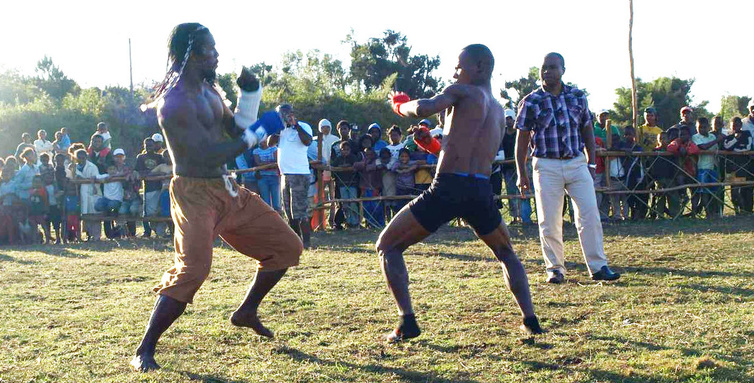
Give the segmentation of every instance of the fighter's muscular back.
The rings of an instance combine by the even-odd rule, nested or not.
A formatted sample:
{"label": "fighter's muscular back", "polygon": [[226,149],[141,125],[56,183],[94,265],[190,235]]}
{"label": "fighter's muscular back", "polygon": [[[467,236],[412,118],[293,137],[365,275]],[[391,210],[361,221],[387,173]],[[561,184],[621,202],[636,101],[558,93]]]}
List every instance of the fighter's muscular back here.
{"label": "fighter's muscular back", "polygon": [[489,85],[476,85],[456,84],[446,88],[440,97],[447,95],[453,102],[452,106],[446,110],[446,125],[443,131],[443,150],[440,155],[437,173],[462,173],[490,175],[492,162],[496,155],[500,144],[504,126],[504,112],[502,107],[493,97]]}
{"label": "fighter's muscular back", "polygon": [[245,145],[241,140],[227,141],[224,137],[224,132],[233,133],[235,126],[232,113],[212,86],[203,80],[196,88],[179,83],[158,105],[157,115],[159,124],[165,134],[167,144],[173,159],[174,175],[203,178],[212,178],[219,177],[226,173],[224,164],[227,159],[244,151]]}

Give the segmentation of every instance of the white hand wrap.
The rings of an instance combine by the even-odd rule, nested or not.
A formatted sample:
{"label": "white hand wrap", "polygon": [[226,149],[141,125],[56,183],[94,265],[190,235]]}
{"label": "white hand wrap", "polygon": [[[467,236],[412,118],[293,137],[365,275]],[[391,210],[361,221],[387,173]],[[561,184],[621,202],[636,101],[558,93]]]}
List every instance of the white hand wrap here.
{"label": "white hand wrap", "polygon": [[249,92],[240,90],[238,94],[237,105],[235,111],[235,123],[242,129],[246,129],[257,121],[259,108],[262,96],[262,87],[260,83],[260,85],[257,91]]}
{"label": "white hand wrap", "polygon": [[248,128],[245,129],[241,137],[248,145],[249,149],[255,146],[266,139],[268,135],[263,127],[259,127],[255,130]]}

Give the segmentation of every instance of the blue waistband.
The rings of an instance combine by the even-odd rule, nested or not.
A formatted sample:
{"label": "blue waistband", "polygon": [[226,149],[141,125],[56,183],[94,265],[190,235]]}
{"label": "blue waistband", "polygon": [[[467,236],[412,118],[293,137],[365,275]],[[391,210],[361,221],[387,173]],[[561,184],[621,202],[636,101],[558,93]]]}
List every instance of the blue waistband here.
{"label": "blue waistband", "polygon": [[452,174],[464,177],[473,177],[479,179],[484,179],[488,180],[490,177],[486,175],[482,174],[473,174],[461,172],[453,172]]}

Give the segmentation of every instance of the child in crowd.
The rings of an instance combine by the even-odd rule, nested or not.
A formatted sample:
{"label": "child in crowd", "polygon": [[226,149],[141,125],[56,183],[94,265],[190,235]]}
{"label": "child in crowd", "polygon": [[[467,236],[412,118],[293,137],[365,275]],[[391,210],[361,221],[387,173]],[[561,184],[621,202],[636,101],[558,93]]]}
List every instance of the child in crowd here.
{"label": "child in crowd", "polygon": [[429,154],[420,148],[416,147],[413,151],[410,152],[410,159],[416,166],[414,173],[414,184],[413,188],[416,194],[418,194],[428,189],[433,179],[433,174],[429,169],[420,167],[420,165],[424,165],[428,164],[430,159]]}
{"label": "child in crowd", "polygon": [[[256,176],[261,198],[276,211],[281,212],[280,197],[280,175],[278,166],[269,169],[256,171]],[[258,166],[273,164],[277,164],[277,146],[269,146],[267,141],[265,139],[252,151],[255,162]]]}
{"label": "child in crowd", "polygon": [[[120,210],[123,201],[124,191],[121,181],[113,181],[104,183],[103,190],[103,195],[95,202],[95,210],[102,213],[107,217],[116,217]],[[103,222],[106,237],[112,239],[120,236],[119,230],[111,220],[105,219]],[[118,171],[115,164],[110,164],[106,169],[106,173],[96,177],[99,179],[107,179],[123,176]]]}
{"label": "child in crowd", "polygon": [[[610,190],[624,192],[628,190],[626,179],[626,170],[624,166],[624,157],[614,157],[609,160],[610,172]],[[620,194],[611,194],[612,213],[610,219],[618,221],[622,221],[626,219],[628,215],[628,194],[622,193]],[[617,134],[612,134],[610,151],[627,151],[631,147],[621,140],[621,136]]]}
{"label": "child in crowd", "polygon": [[[364,148],[364,160],[354,163],[354,170],[358,171],[360,179],[359,184],[362,197],[379,197],[382,186],[382,171],[377,167],[376,160],[376,152],[370,147]],[[367,225],[375,228],[384,226],[384,214],[382,204],[377,201],[365,201],[363,205]]]}
{"label": "child in crowd", "polygon": [[69,243],[76,241],[77,243],[82,241],[81,233],[80,215],[80,201],[76,191],[76,184],[68,182],[66,186],[64,198],[65,228],[64,242]]}
{"label": "child in crowd", "polygon": [[[92,214],[96,213],[95,204],[102,194],[99,184],[89,183],[80,183],[80,211],[82,215]],[[88,160],[88,155],[86,150],[78,149],[75,153],[76,164],[74,166],[75,174],[77,179],[86,180],[96,180],[100,173],[96,165]],[[87,234],[87,241],[99,241],[101,238],[101,231],[102,225],[99,220],[90,220],[84,219],[84,230]]]}
{"label": "child in crowd", "polygon": [[361,137],[358,141],[359,146],[357,155],[358,161],[363,161],[365,158],[365,149],[374,147],[373,146],[374,141],[371,135],[366,134]]}
{"label": "child in crowd", "polygon": [[[719,187],[714,186],[712,187],[703,187],[697,188],[692,199],[693,209],[695,213],[700,213],[703,208],[708,219],[722,216],[721,206],[715,197]],[[710,129],[709,122],[707,118],[702,117],[697,120],[696,124],[697,134],[692,135],[692,141],[701,150],[711,150],[716,151],[719,143],[725,139],[722,135],[717,136],[710,133]],[[714,154],[700,154],[697,163],[697,172],[696,174],[698,183],[715,183],[719,182],[719,176],[717,170],[717,162]]]}
{"label": "child in crowd", "polygon": [[50,229],[47,223],[47,215],[49,207],[49,198],[43,181],[41,176],[37,175],[33,177],[29,200],[29,211],[28,222],[32,229],[32,243],[40,243],[38,229],[41,225],[45,234],[45,244],[50,244]]}
{"label": "child in crowd", "polygon": [[[605,177],[605,157],[601,156],[597,156],[595,161],[596,165],[594,183],[595,189],[603,188],[606,186]],[[596,192],[597,204],[601,221],[607,221],[610,206],[609,199],[602,192],[598,191]],[[602,138],[598,136],[595,136],[595,152],[602,152],[606,151],[605,144]]]}
{"label": "child in crowd", "polygon": [[[648,171],[655,183],[656,190],[660,190],[675,187],[675,175],[678,171],[673,162],[669,157],[663,156],[654,156],[648,165]],[[680,213],[680,206],[679,195],[677,191],[663,192],[665,191],[658,191],[653,194],[652,209],[652,214],[661,219],[666,213],[669,217],[674,218]],[[670,142],[668,132],[663,132],[657,135],[657,145],[652,151],[662,153],[667,151],[667,147]]]}
{"label": "child in crowd", "polygon": [[51,159],[49,154],[45,152],[39,156],[38,172],[44,179],[46,173],[54,173],[54,167],[52,163],[51,164]]}
{"label": "child in crowd", "polygon": [[[352,170],[346,171],[338,171],[334,172],[335,179],[337,184],[341,199],[352,199],[357,198],[357,192],[358,174]],[[334,226],[336,230],[342,229],[341,225],[343,220],[350,227],[358,227],[359,223],[359,215],[357,203],[352,202],[340,203],[336,212],[335,224]],[[353,153],[350,141],[342,141],[339,146],[340,152],[331,163],[331,167],[352,167],[358,159],[355,153]],[[338,218],[339,216],[344,218]]]}
{"label": "child in crowd", "polygon": [[[730,134],[726,136],[723,142],[724,149],[729,151],[742,152],[754,150],[754,139],[749,131],[742,129],[743,125],[743,120],[739,117],[733,117],[730,121]],[[726,172],[731,176],[730,181],[750,181],[754,180],[754,161],[752,161],[751,156],[741,155],[735,155],[726,165]],[[752,186],[733,186],[731,189],[731,199],[733,203],[736,215],[751,214],[754,209],[754,190]]]}
{"label": "child in crowd", "polygon": [[402,140],[402,132],[399,126],[394,125],[388,130],[389,144],[385,147],[389,150],[392,160],[393,161],[397,162],[399,155],[399,151],[405,147],[405,143]]}
{"label": "child in crowd", "polygon": [[[171,179],[167,177],[167,179],[162,180],[162,186],[159,198],[159,217],[171,217],[169,187]],[[150,173],[150,176],[171,175],[173,170],[172,161],[169,151],[165,150],[162,154],[163,159],[163,163],[154,167]],[[168,223],[171,234],[165,233],[164,237],[169,238],[174,231],[172,221]]]}
{"label": "child in crowd", "polygon": [[67,173],[67,167],[66,162],[68,157],[64,154],[60,153],[55,155],[54,179],[57,189],[61,191],[65,191],[67,184],[69,180]]}
{"label": "child in crowd", "polygon": [[45,226],[50,233],[51,231],[50,227],[55,231],[56,237],[55,244],[61,244],[62,220],[60,204],[62,195],[62,191],[56,186],[54,170],[53,172],[48,171],[41,175],[48,197],[48,207],[47,220]]}
{"label": "child in crowd", "polygon": [[14,199],[16,196],[16,183],[14,180],[14,178],[16,171],[12,166],[5,166],[0,174],[0,205],[9,206],[13,204]]}
{"label": "child in crowd", "polygon": [[18,237],[18,228],[14,203],[17,197],[15,193],[15,186],[13,180],[15,173],[15,167],[9,166],[6,161],[6,165],[0,173],[0,244],[15,244]]}
{"label": "child in crowd", "polygon": [[[396,195],[411,195],[418,194],[415,190],[415,173],[418,166],[414,161],[411,161],[410,153],[408,149],[402,148],[399,153],[399,161],[395,162],[391,170],[396,173]],[[402,208],[409,200],[401,200],[399,203],[398,209]]]}
{"label": "child in crowd", "polygon": [[[398,160],[398,156],[393,158],[389,148],[385,147],[380,151],[379,156],[376,162],[377,169],[381,172],[382,191],[382,195],[388,197],[392,197],[396,195],[396,173],[390,170]],[[397,210],[394,207],[397,206],[396,201],[389,200],[384,202],[387,209],[387,213],[397,214]]]}
{"label": "child in crowd", "polygon": [[[632,126],[625,126],[623,134],[623,138],[625,147],[626,155],[623,159],[623,167],[626,172],[626,186],[629,191],[640,190],[646,189],[645,180],[645,172],[641,156],[633,156],[631,153],[642,152],[644,148],[637,142],[636,129]],[[647,194],[628,194],[629,217],[633,220],[644,219],[647,213],[649,202]]]}
{"label": "child in crowd", "polygon": [[[114,217],[118,215],[123,200],[124,190],[121,181],[113,181],[109,182],[106,182],[103,187],[103,195],[96,201],[95,206],[96,211],[104,213],[104,215]],[[115,165],[113,163],[106,168],[106,173],[96,177],[99,179],[104,179],[115,178],[120,176]]]}
{"label": "child in crowd", "polygon": [[[676,177],[676,181],[679,185],[683,185],[695,182],[693,178],[696,174],[696,162],[694,157],[699,154],[700,150],[691,140],[691,134],[688,126],[683,125],[679,129],[679,136],[668,145],[667,151],[675,155],[682,170]],[[688,197],[685,190],[680,191],[683,207],[688,201]]]}

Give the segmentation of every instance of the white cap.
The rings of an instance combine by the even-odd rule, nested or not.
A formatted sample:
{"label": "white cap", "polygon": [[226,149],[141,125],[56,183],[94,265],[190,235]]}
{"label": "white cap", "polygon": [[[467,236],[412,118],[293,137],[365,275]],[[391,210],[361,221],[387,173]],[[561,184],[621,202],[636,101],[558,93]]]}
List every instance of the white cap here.
{"label": "white cap", "polygon": [[332,128],[331,122],[327,119],[322,119],[319,122],[318,127],[320,130],[323,126],[327,126],[331,128]]}
{"label": "white cap", "polygon": [[750,99],[750,100],[747,105],[747,108],[752,108],[750,107],[754,106],[754,98]]}
{"label": "white cap", "polygon": [[510,109],[505,109],[504,115],[506,116],[504,117],[510,117],[514,119],[516,118],[516,113],[514,110]]}
{"label": "white cap", "polygon": [[124,155],[125,157],[125,152],[122,148],[118,148],[114,150],[113,153],[114,156],[120,155]]}
{"label": "white cap", "polygon": [[164,141],[163,137],[160,133],[156,133],[151,136],[151,137],[153,141],[158,142],[162,142]]}
{"label": "white cap", "polygon": [[430,135],[433,137],[435,137],[442,134],[443,132],[443,128],[439,127],[437,127],[430,130]]}
{"label": "white cap", "polygon": [[599,113],[597,115],[599,116],[600,115],[609,113],[609,110],[605,109],[601,109]]}

